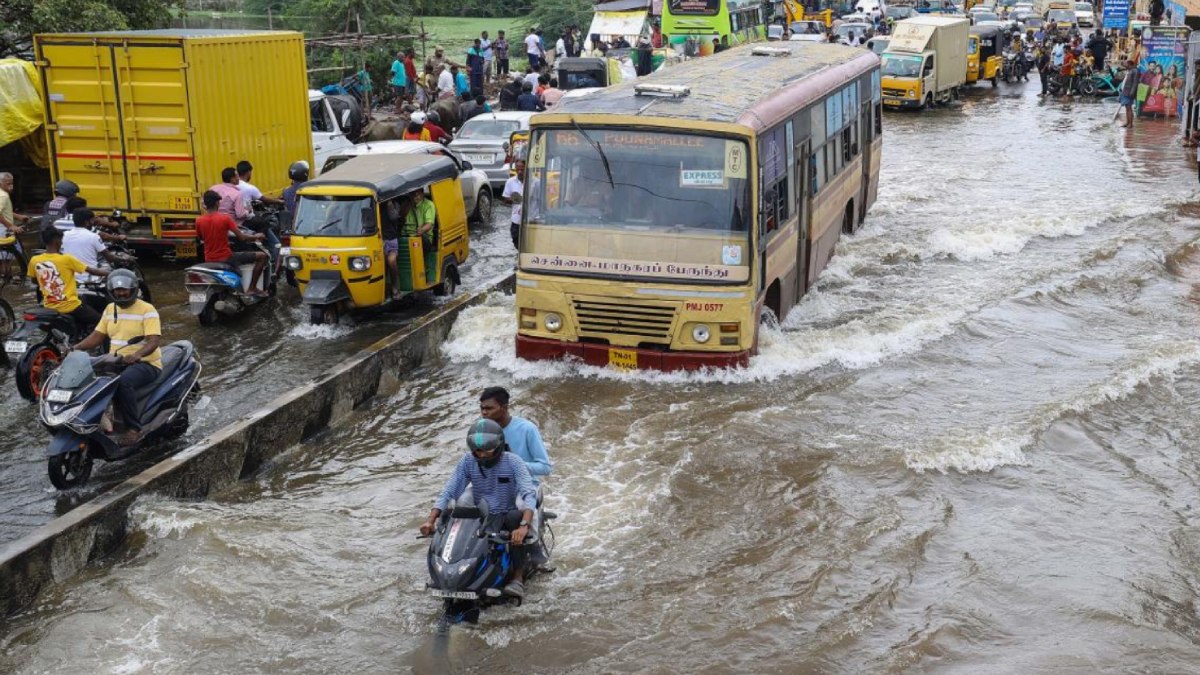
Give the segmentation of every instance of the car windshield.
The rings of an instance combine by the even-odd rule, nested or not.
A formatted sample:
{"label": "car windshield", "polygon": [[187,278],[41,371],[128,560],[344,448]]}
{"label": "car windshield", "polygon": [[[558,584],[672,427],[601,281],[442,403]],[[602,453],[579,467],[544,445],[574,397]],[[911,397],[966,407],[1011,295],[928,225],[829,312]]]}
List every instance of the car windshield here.
{"label": "car windshield", "polygon": [[842,24],[834,31],[841,37],[848,37],[851,32],[858,37],[863,37],[869,27],[867,24]]}
{"label": "car windshield", "polygon": [[467,121],[459,131],[456,137],[460,139],[494,139],[507,140],[510,134],[520,128],[520,122],[516,120],[495,119],[489,116],[477,116]]}
{"label": "car windshield", "polygon": [[993,13],[979,12],[974,15],[977,24],[978,23],[988,21],[999,21],[999,16]]}
{"label": "car windshield", "polygon": [[886,11],[886,16],[899,20],[912,16],[916,12],[910,7],[889,7]]}
{"label": "car windshield", "polygon": [[1056,9],[1049,12],[1047,19],[1061,23],[1069,23],[1074,21],[1074,13],[1069,10]]}
{"label": "car windshield", "polygon": [[800,21],[791,23],[790,27],[793,34],[819,34],[823,33],[823,25],[817,22],[807,21]]}
{"label": "car windshield", "polygon": [[741,283],[749,280],[750,248],[749,154],[745,141],[692,134],[603,128],[538,130],[531,141],[524,228],[521,238],[521,268],[570,274],[715,283]]}
{"label": "car windshield", "polygon": [[1040,27],[1044,24],[1043,20],[1039,17],[1033,16],[1028,16],[1025,21],[1026,27],[1031,28],[1036,28]]}
{"label": "car windshield", "polygon": [[376,219],[375,202],[371,197],[355,197],[302,195],[297,208],[294,233],[303,236],[361,236],[374,233],[376,229]]}
{"label": "car windshield", "polygon": [[898,55],[894,54],[885,54],[882,59],[882,64],[881,71],[883,76],[898,77],[916,77],[919,75],[923,59],[921,56]]}

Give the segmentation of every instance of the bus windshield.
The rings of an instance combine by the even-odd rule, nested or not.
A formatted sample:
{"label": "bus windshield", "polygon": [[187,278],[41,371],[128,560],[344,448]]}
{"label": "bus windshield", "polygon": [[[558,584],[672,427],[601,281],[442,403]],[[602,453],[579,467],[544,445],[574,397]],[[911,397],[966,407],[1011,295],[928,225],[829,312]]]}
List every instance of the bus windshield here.
{"label": "bus windshield", "polygon": [[537,130],[531,145],[521,253],[522,268],[600,276],[739,283],[749,280],[749,236],[751,217],[749,204],[748,153],[745,141],[682,133],[593,128]]}
{"label": "bus windshield", "polygon": [[297,206],[294,234],[302,236],[361,236],[374,233],[376,229],[375,204],[371,197],[341,197],[302,195]]}

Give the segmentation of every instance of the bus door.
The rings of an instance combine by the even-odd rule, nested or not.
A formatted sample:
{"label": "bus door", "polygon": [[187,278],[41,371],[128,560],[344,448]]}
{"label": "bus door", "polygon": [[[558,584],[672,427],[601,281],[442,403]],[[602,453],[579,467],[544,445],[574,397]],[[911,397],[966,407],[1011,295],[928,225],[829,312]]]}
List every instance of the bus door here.
{"label": "bus door", "polygon": [[871,180],[872,174],[872,148],[875,135],[875,127],[873,119],[874,111],[874,102],[868,97],[866,101],[862,104],[859,122],[859,148],[862,158],[862,181],[861,196],[857,203],[860,205],[860,214],[858,219],[860,223],[865,219],[868,208],[873,201]]}
{"label": "bus door", "polygon": [[806,293],[808,285],[808,267],[810,248],[810,230],[812,185],[811,139],[807,137],[796,143],[794,153],[796,184],[795,194],[797,199],[796,210],[798,222],[797,252],[795,274],[795,298],[797,302]]}

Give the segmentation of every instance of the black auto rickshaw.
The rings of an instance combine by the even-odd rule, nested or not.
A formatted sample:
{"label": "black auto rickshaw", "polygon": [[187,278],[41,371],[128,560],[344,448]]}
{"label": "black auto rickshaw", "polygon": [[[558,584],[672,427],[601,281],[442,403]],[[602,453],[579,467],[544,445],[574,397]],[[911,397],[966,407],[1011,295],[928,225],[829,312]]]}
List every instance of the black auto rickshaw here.
{"label": "black auto rickshaw", "polygon": [[622,78],[619,65],[615,59],[604,57],[574,57],[560,59],[556,65],[559,84],[559,88],[565,91],[588,88],[606,87],[620,82]]}

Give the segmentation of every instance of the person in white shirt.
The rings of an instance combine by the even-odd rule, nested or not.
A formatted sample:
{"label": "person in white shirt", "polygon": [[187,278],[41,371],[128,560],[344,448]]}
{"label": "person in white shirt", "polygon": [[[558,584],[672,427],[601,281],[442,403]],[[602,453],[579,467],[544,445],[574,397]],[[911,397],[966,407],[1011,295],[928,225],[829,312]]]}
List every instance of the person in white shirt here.
{"label": "person in white shirt", "polygon": [[525,161],[518,159],[514,166],[515,174],[506,181],[502,194],[502,199],[505,203],[510,204],[512,209],[510,231],[514,247],[519,251],[519,234],[522,215],[522,204],[524,188],[523,179],[526,167]]}
{"label": "person in white shirt", "polygon": [[[237,186],[242,195],[247,213],[254,213],[253,205],[255,201],[283,206],[283,199],[266,196],[255,186],[251,182],[253,167],[248,160],[240,160],[236,166],[239,179]],[[262,228],[262,233],[266,235],[268,251],[273,265],[277,262],[282,243],[272,228]],[[253,214],[247,222],[253,221],[257,223],[264,221],[258,221]]]}
{"label": "person in white shirt", "polygon": [[443,65],[437,81],[438,95],[438,99],[455,98],[455,84],[453,75],[450,73],[448,65]]}
{"label": "person in white shirt", "polygon": [[[98,269],[101,257],[113,264],[122,260],[120,255],[108,250],[99,235],[92,230],[95,213],[88,208],[77,208],[72,215],[73,226],[65,230],[61,247],[61,252],[75,257],[84,262],[89,268]],[[79,283],[92,283],[100,279],[89,274],[79,273],[75,276]]]}
{"label": "person in white shirt", "polygon": [[556,63],[563,58],[569,55],[567,53],[566,43],[563,37],[560,36],[556,42],[555,47],[555,59]]}
{"label": "person in white shirt", "polygon": [[539,80],[540,76],[536,69],[531,68],[527,68],[527,72],[524,78],[525,83],[529,84],[533,92],[536,94],[539,86]]}
{"label": "person in white shirt", "polygon": [[536,34],[534,29],[530,27],[529,32],[524,40],[526,47],[526,52],[530,67],[535,71],[539,71],[544,62],[544,54],[541,47],[541,39]]}
{"label": "person in white shirt", "polygon": [[494,53],[492,47],[492,43],[488,36],[488,31],[481,31],[480,46],[484,60],[484,72],[485,82],[492,80]]}

